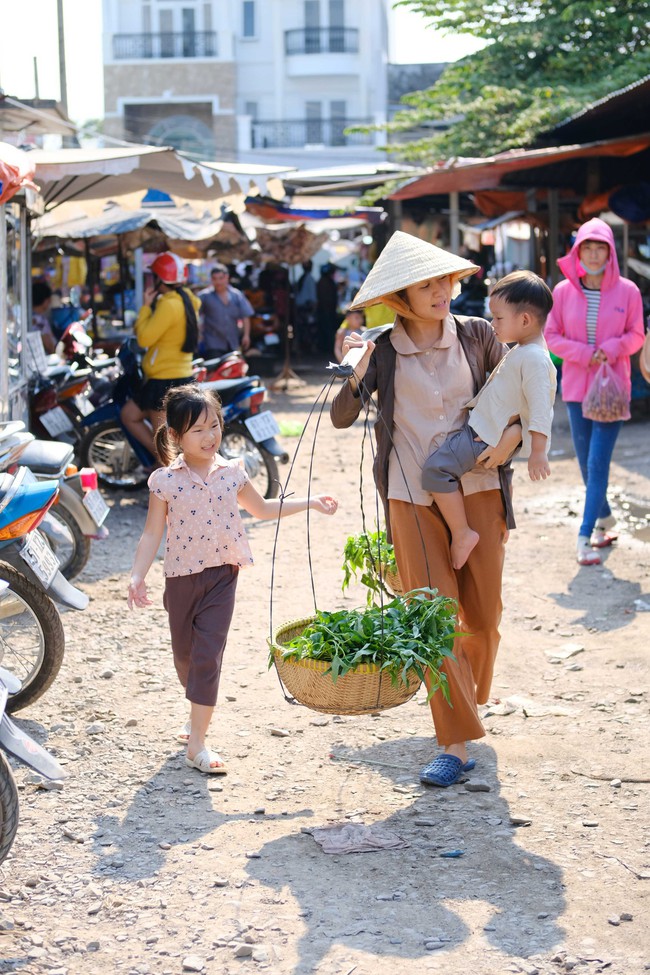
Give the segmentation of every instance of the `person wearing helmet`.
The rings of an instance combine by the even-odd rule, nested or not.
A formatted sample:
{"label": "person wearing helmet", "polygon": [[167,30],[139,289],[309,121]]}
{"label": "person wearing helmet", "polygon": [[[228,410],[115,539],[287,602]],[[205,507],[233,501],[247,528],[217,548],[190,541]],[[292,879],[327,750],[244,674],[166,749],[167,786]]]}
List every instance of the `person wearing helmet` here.
{"label": "person wearing helmet", "polygon": [[198,314],[200,302],[185,285],[185,264],[178,256],[170,252],[159,254],[149,267],[154,277],[154,285],[144,291],[144,303],[136,320],[135,333],[139,345],[147,350],[142,363],[145,382],[137,397],[128,401],[122,408],[121,417],[124,424],[133,436],[155,455],[154,434],[164,421],[163,400],[167,390],[193,381],[192,363],[198,344]]}

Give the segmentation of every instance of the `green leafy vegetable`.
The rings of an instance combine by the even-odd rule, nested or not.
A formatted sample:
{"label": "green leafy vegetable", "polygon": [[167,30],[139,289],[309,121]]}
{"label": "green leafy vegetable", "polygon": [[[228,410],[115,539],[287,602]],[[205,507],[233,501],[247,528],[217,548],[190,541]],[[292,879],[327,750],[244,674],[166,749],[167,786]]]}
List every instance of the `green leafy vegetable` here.
{"label": "green leafy vegetable", "polygon": [[387,541],[385,530],[379,530],[374,532],[364,532],[348,537],[344,550],[344,561],[342,566],[344,574],[342,591],[348,587],[353,577],[358,579],[367,589],[367,603],[370,608],[379,592],[388,592],[384,582],[387,572],[393,572],[397,570],[393,546]]}
{"label": "green leafy vegetable", "polygon": [[[412,668],[422,681],[428,672],[429,684],[429,699],[439,688],[448,702],[449,694],[446,675],[439,670],[447,659],[454,659],[452,650],[457,631],[457,602],[441,595],[435,589],[423,588],[398,597],[381,607],[372,605],[365,610],[345,610],[333,612],[318,612],[315,620],[281,649],[283,658],[291,660],[312,659],[331,662],[330,672],[333,682],[361,664],[375,664],[388,674],[393,683],[408,682],[408,671]],[[270,664],[274,661],[272,648]]]}

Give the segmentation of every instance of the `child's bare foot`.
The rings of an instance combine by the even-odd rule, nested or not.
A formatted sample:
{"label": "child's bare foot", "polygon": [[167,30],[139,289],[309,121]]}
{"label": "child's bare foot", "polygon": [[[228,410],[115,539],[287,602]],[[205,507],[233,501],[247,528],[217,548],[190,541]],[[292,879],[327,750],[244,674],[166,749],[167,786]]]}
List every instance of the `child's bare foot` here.
{"label": "child's bare foot", "polygon": [[452,565],[455,570],[459,570],[464,565],[472,551],[479,541],[479,534],[468,527],[466,531],[460,532],[456,532],[452,535],[451,552]]}

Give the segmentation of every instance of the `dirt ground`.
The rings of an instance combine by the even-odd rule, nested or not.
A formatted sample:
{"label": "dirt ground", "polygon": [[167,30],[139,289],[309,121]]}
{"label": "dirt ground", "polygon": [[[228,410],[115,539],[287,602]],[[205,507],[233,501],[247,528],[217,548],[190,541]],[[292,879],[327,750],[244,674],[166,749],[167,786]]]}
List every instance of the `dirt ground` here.
{"label": "dirt ground", "polygon": [[[110,539],[97,544],[79,583],[92,599],[84,614],[65,613],[66,657],[60,676],[44,698],[18,716],[26,728],[60,757],[68,776],[62,791],[40,789],[24,766],[17,767],[22,819],[11,856],[0,870],[0,972],[59,975],[176,975],[181,972],[346,975],[557,973],[632,975],[650,968],[650,733],[648,659],[650,608],[650,457],[647,420],[625,424],[618,444],[611,479],[621,537],[600,567],[577,567],[573,555],[582,495],[562,404],[557,405],[551,480],[530,484],[523,462],[515,466],[517,529],[509,541],[505,575],[503,637],[490,704],[483,708],[487,736],[470,747],[477,764],[469,779],[486,791],[424,789],[417,772],[437,752],[423,691],[403,706],[371,717],[330,718],[285,702],[276,675],[267,669],[270,577],[276,524],[247,522],[257,565],[243,573],[211,740],[228,762],[229,776],[209,779],[185,767],[175,735],[187,712],[173,669],[161,596],[161,564],[151,571],[156,608],[130,615],[125,604],[127,577],[146,509],[146,492],[111,496]],[[324,609],[363,604],[361,588],[341,592],[341,554],[346,535],[360,530],[359,457],[362,427],[336,432],[324,416],[315,439],[312,488],[337,494],[341,508],[333,520],[311,514],[309,537],[316,603]],[[273,584],[273,625],[310,614],[313,607],[305,516],[280,523]],[[404,849],[345,855],[325,855],[307,830],[341,820],[386,826],[408,844]],[[283,423],[303,422],[326,376],[312,372],[305,387],[270,395],[270,406]],[[287,490],[305,494],[315,426],[311,419]],[[365,475],[365,512],[372,522],[375,502],[368,468]]]}

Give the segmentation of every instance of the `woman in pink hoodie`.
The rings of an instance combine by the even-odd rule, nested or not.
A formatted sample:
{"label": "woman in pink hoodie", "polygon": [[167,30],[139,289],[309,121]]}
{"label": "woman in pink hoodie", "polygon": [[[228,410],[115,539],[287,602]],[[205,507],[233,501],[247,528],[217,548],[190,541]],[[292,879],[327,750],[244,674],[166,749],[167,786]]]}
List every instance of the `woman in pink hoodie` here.
{"label": "woman in pink hoodie", "polygon": [[595,217],[580,227],[570,253],[557,262],[566,279],[557,285],[553,293],[554,304],[545,328],[545,337],[549,349],[562,359],[562,398],[566,401],[574,447],[586,488],[586,496],[583,517],[578,536],[577,559],[580,565],[600,564],[598,549],[611,544],[617,536],[610,531],[615,522],[606,497],[611,458],[622,421],[600,422],[583,418],[582,403],[596,371],[602,362],[608,362],[621,382],[629,401],[631,397],[630,356],[640,348],[645,337],[641,294],[635,284],[620,275],[613,234],[609,225]]}

